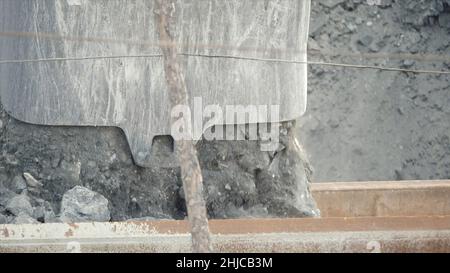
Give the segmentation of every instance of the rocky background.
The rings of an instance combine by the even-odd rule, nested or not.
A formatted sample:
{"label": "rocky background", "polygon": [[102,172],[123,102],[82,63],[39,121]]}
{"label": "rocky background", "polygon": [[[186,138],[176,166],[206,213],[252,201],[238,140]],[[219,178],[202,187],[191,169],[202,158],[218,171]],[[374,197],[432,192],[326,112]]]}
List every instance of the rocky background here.
{"label": "rocky background", "polygon": [[[310,66],[308,108],[306,116],[300,120],[299,134],[315,170],[312,181],[355,181],[421,179],[450,179],[450,75],[417,74],[320,66]],[[450,0],[312,0],[313,7],[309,48],[309,60],[395,67],[411,69],[450,70]],[[433,54],[435,60],[420,60],[400,55],[405,54]]]}
{"label": "rocky background", "polygon": [[[140,168],[133,163],[128,144],[122,131],[115,128],[48,127],[26,124],[16,120],[1,111],[2,126],[0,136],[2,151],[0,158],[0,223],[11,223],[18,224],[43,222],[47,223],[56,222],[109,221],[164,219],[184,219],[186,215],[184,194],[180,177],[180,171],[173,159],[171,139],[164,137],[156,139],[152,150],[154,162],[150,168]],[[210,218],[269,217],[293,217],[318,216],[319,212],[309,190],[310,169],[302,148],[295,142],[294,123],[285,123],[280,130],[280,146],[276,152],[261,152],[260,141],[227,141],[199,142],[197,147],[203,172],[208,213]],[[245,131],[236,131],[245,135]]]}
{"label": "rocky background", "polygon": [[[209,216],[215,218],[289,216],[314,216],[318,214],[308,188],[311,173],[306,157],[294,140],[296,132],[314,166],[313,181],[337,181],[403,179],[437,179],[450,177],[450,76],[349,69],[313,65],[310,70],[308,112],[296,128],[292,123],[283,124],[280,149],[275,153],[260,152],[259,142],[200,142],[198,146],[205,182]],[[116,128],[62,128],[28,125],[11,118],[0,107],[0,223],[18,223],[125,220],[134,219],[181,219],[186,216],[179,172],[170,156],[172,142],[166,138],[157,138],[153,149],[155,162],[153,167],[145,169],[134,166],[124,134]],[[450,69],[450,39],[449,1],[429,0],[313,0],[313,6],[310,43],[310,60],[378,65],[416,69]],[[436,61],[420,61],[416,59],[397,59],[398,53],[428,53],[445,55]],[[373,58],[374,53],[389,53],[381,58]]]}

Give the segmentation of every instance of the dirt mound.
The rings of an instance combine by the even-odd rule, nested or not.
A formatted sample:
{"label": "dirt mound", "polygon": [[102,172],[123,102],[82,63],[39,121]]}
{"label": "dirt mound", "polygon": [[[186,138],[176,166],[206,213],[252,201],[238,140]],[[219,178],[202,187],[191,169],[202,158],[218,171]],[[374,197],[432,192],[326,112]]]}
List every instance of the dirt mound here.
{"label": "dirt mound", "polygon": [[[48,127],[25,124],[16,120],[1,112],[2,126],[0,136],[2,151],[0,158],[0,215],[3,214],[2,221],[12,223],[19,215],[19,211],[12,211],[7,207],[11,200],[27,200],[25,214],[34,219],[43,222],[60,221],[61,204],[64,194],[78,186],[83,186],[105,197],[109,202],[109,209],[113,221],[136,219],[183,219],[186,213],[184,196],[179,169],[174,161],[171,149],[172,143],[167,137],[158,138],[155,142],[153,152],[153,165],[149,168],[139,168],[133,162],[128,145],[123,134],[119,129],[107,128]],[[309,171],[306,164],[292,138],[292,124],[286,124],[282,132],[280,149],[277,153],[261,152],[259,141],[231,141],[199,142],[198,147],[203,171],[209,216],[213,218],[285,216],[311,216],[318,215],[314,202],[309,192]],[[41,185],[29,186],[25,178],[30,179]]]}

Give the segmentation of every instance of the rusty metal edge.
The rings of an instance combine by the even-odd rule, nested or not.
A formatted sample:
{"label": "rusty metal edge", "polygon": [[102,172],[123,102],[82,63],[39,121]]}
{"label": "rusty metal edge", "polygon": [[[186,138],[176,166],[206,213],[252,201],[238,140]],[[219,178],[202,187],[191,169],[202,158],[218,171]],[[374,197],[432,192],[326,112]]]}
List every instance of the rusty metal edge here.
{"label": "rusty metal edge", "polygon": [[[450,252],[450,215],[428,215],[422,216],[313,218],[293,219],[259,219],[213,220],[210,223],[215,249],[221,252]],[[0,252],[69,252],[78,250],[86,252],[190,252],[190,238],[188,221],[152,221],[147,222],[96,223],[20,225],[0,225]],[[380,195],[391,193],[411,192],[419,194],[425,192],[431,193],[426,202],[433,202],[433,192],[440,193],[440,199],[445,198],[450,189],[450,180],[438,181],[373,182],[319,183],[312,185],[313,194],[324,193],[342,197],[352,190],[352,195],[362,191],[366,194]]]}
{"label": "rusty metal edge", "polygon": [[[426,230],[422,231],[390,231],[346,232],[290,233],[251,234],[229,235],[213,235],[212,239],[215,252],[242,253],[259,253],[263,252],[278,253],[366,253],[370,252],[379,253],[432,252],[450,253],[450,231],[431,231]],[[177,253],[190,251],[191,242],[189,234],[169,235],[149,235],[145,237],[100,238],[90,239],[78,239],[40,240],[18,240],[0,243],[0,253],[20,252],[31,253],[59,253],[63,252],[106,253]]]}
{"label": "rusty metal edge", "polygon": [[429,190],[450,189],[450,180],[409,180],[405,181],[374,181],[352,182],[327,182],[311,183],[311,192],[336,191],[360,191],[383,190]]}
{"label": "rusty metal edge", "polygon": [[[282,219],[244,219],[210,220],[210,229],[212,234],[221,235],[286,233],[342,232],[358,232],[391,231],[444,230],[450,230],[450,216],[424,216],[420,217],[367,217],[345,218],[304,218]],[[172,235],[189,234],[189,223],[185,221],[148,221],[146,222],[87,223],[71,224],[60,223],[50,224],[4,225],[0,225],[0,244],[9,240],[31,239],[42,240],[73,238],[107,238],[130,237],[139,237],[153,235]]]}
{"label": "rusty metal edge", "polygon": [[[215,250],[219,252],[376,252],[450,252],[450,216],[435,217],[388,217],[301,219],[262,219],[216,220],[210,222]],[[24,225],[0,225],[0,252],[65,252],[69,251],[98,252],[190,252],[190,238],[187,221],[154,221],[147,222],[97,223]]]}
{"label": "rusty metal edge", "polygon": [[367,182],[356,182],[316,183],[311,185],[312,193],[322,213],[322,217],[372,217],[407,216],[419,216],[450,215],[450,180],[433,180],[429,181],[389,181]]}

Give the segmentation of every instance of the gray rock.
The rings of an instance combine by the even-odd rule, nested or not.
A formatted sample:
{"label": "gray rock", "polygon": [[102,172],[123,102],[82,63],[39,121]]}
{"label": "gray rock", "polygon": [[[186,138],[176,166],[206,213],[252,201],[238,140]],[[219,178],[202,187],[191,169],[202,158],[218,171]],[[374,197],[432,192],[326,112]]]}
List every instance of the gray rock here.
{"label": "gray rock", "polygon": [[61,222],[59,218],[56,215],[50,202],[46,201],[44,201],[40,206],[40,207],[35,209],[34,213],[34,217],[40,221],[46,223],[52,223]]}
{"label": "gray rock", "polygon": [[372,43],[374,39],[372,36],[368,35],[365,35],[359,39],[358,42],[360,44],[366,47],[369,47]]}
{"label": "gray rock", "polygon": [[24,173],[23,176],[25,179],[27,185],[32,188],[38,188],[43,187],[43,184],[38,181],[29,173]]}
{"label": "gray rock", "polygon": [[280,148],[276,153],[261,151],[261,141],[202,141],[197,145],[205,188],[205,192],[208,214],[211,218],[262,217],[269,215],[273,217],[288,217],[317,216],[319,212],[313,199],[310,194],[308,186],[310,177],[304,166],[307,162],[306,157],[299,154],[298,148],[293,146],[294,140],[292,128],[295,128],[294,123],[286,122],[280,128]]}
{"label": "gray rock", "polygon": [[111,219],[108,207],[108,200],[100,194],[80,186],[77,186],[65,193],[62,200],[61,209],[61,215],[60,217],[63,222],[88,222],[90,221],[105,222]]}
{"label": "gray rock", "polygon": [[264,153],[254,154],[249,153],[242,155],[238,160],[238,165],[244,170],[250,173],[254,173],[256,171],[255,170],[267,168],[268,167],[270,163],[270,159],[268,153]]}
{"label": "gray rock", "polygon": [[10,199],[6,206],[6,210],[15,215],[15,216],[19,216],[22,213],[29,214],[27,215],[32,215],[33,213],[33,208],[28,197],[28,196],[21,194],[23,195],[18,195]]}
{"label": "gray rock", "polygon": [[19,176],[15,176],[12,182],[11,189],[12,190],[16,193],[19,194],[23,192],[27,187],[26,183],[23,177]]}
{"label": "gray rock", "polygon": [[320,16],[315,17],[311,19],[310,28],[310,35],[311,37],[315,37],[319,34],[323,27],[328,23],[329,19],[329,17],[328,16],[324,14],[320,14]]}
{"label": "gray rock", "polygon": [[445,4],[449,4],[449,0],[429,0],[425,1],[409,0],[404,0],[402,1],[397,1],[396,5],[401,12],[400,15],[401,20],[405,23],[414,25],[415,26],[421,26],[429,24],[431,19],[436,16],[437,16],[445,11]]}
{"label": "gray rock", "polygon": [[78,184],[78,183],[80,179],[81,167],[81,163],[79,162],[69,162],[65,160],[63,160],[60,165],[60,174],[64,180],[65,180],[70,183],[74,184]]}
{"label": "gray rock", "polygon": [[372,6],[376,6],[383,7],[383,8],[388,7],[392,5],[392,0],[367,0],[367,4]]}
{"label": "gray rock", "polygon": [[7,224],[8,222],[8,218],[5,216],[1,214],[0,215],[0,224]]}
{"label": "gray rock", "polygon": [[37,195],[39,195],[41,192],[44,185],[36,179],[29,173],[24,173],[23,176],[25,179],[27,186],[27,191],[32,194]]}
{"label": "gray rock", "polygon": [[0,187],[0,206],[6,207],[6,206],[10,199],[17,195],[16,194],[8,189],[3,187]]}
{"label": "gray rock", "polygon": [[24,224],[39,224],[39,222],[37,220],[30,216],[26,213],[21,212],[13,221],[12,224],[17,224],[15,225]]}
{"label": "gray rock", "polygon": [[46,210],[44,213],[44,223],[58,223],[62,221],[55,215],[55,214],[53,210]]}
{"label": "gray rock", "polygon": [[444,27],[450,29],[450,14],[448,13],[444,13],[439,16],[439,23],[441,27]]}
{"label": "gray rock", "polygon": [[345,0],[321,0],[323,1],[318,2],[322,5],[329,8],[333,8],[345,2]]}
{"label": "gray rock", "polygon": [[38,220],[39,221],[43,222],[43,221],[45,217],[45,207],[41,206],[37,206],[39,207],[35,207],[33,211],[33,218]]}
{"label": "gray rock", "polygon": [[39,222],[46,223],[51,223],[60,222],[58,218],[55,214],[53,210],[52,205],[47,201],[40,199],[35,199],[33,200],[36,204],[33,213],[33,218],[38,220]]}

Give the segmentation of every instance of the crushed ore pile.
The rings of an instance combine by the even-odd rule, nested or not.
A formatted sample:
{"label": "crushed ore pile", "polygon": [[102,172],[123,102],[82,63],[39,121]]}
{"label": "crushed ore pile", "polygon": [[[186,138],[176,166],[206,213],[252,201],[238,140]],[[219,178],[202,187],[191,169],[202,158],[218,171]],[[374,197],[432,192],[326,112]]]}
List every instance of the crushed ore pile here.
{"label": "crushed ore pile", "polygon": [[[438,179],[450,179],[450,75],[419,74],[319,66],[310,66],[308,89],[308,112],[300,121],[299,134],[315,170],[312,181],[360,181]],[[309,44],[309,60],[393,67],[409,69],[450,70],[450,0],[313,0]],[[431,54],[434,60],[420,60],[420,54]],[[417,54],[419,59],[408,58],[408,54]]]}
{"label": "crushed ore pile", "polygon": [[[150,168],[140,168],[133,163],[128,145],[122,132],[114,128],[104,128],[50,127],[25,124],[10,117],[2,112],[3,123],[0,140],[3,150],[0,160],[0,223],[16,223],[107,221],[170,219],[184,219],[186,215],[185,200],[179,171],[171,150],[173,144],[168,137],[157,138],[152,149],[154,161]],[[282,128],[279,149],[274,152],[261,152],[259,141],[203,141],[197,144],[203,172],[208,210],[210,218],[269,217],[299,217],[320,215],[309,190],[310,169],[304,154],[294,140],[292,123],[285,123]]]}

